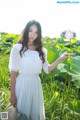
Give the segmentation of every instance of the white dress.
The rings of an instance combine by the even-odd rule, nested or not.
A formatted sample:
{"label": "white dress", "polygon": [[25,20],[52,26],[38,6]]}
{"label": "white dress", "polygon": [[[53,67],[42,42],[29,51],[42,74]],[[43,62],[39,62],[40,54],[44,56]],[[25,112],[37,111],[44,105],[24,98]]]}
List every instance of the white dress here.
{"label": "white dress", "polygon": [[22,46],[22,44],[17,43],[16,46],[15,44],[11,50],[9,64],[9,69],[10,73],[12,71],[19,71],[19,74],[16,79],[16,84],[15,91],[17,98],[17,108],[19,112],[24,113],[27,115],[28,120],[45,120],[45,116],[44,103],[42,87],[41,82],[39,75],[40,73],[41,75],[42,69],[48,74],[49,72],[48,73],[48,68],[49,64],[46,58],[46,54],[47,52],[45,48],[43,48],[43,52],[45,53],[45,63],[42,63],[41,58],[40,60],[39,53],[37,51],[29,50],[29,49],[25,52],[24,53],[21,58],[21,56],[20,56],[19,52]]}

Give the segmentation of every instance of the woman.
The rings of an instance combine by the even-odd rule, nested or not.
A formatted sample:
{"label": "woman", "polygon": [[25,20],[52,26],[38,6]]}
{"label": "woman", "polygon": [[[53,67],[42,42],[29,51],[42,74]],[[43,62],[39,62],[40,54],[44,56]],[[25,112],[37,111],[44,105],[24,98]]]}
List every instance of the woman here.
{"label": "woman", "polygon": [[[10,54],[9,69],[11,73],[11,94],[10,101],[13,106],[17,105],[17,108],[19,112],[26,114],[28,120],[45,120],[45,114],[44,105],[43,94],[42,90],[41,81],[39,77],[39,74],[41,74],[42,68],[47,74],[51,71],[56,68],[59,63],[63,60],[67,58],[72,55],[73,55],[73,53],[65,54],[57,59],[55,62],[50,65],[47,60],[47,52],[45,48],[43,46],[41,40],[42,35],[41,31],[41,27],[40,23],[34,20],[28,22],[22,34],[22,36],[19,42],[15,45],[13,47]],[[17,74],[18,71],[18,76]]]}

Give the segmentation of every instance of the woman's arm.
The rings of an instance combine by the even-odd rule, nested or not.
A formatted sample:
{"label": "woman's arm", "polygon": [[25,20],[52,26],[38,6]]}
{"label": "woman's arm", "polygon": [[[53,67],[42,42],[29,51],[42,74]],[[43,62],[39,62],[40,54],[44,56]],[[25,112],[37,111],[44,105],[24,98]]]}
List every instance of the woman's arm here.
{"label": "woman's arm", "polygon": [[13,71],[11,71],[11,76],[10,77],[11,81],[10,79],[11,83],[10,81],[11,87],[10,94],[11,92],[10,101],[13,106],[17,105],[16,104],[16,102],[17,98],[16,100],[15,90],[15,86],[16,80],[17,72]]}
{"label": "woman's arm", "polygon": [[11,74],[11,81],[10,79],[11,83],[11,95],[14,94],[15,94],[15,84],[16,80],[17,72],[12,71]]}
{"label": "woman's arm", "polygon": [[68,58],[69,57],[74,55],[74,53],[67,53],[65,54],[60,57],[53,63],[48,67],[48,71],[50,72],[56,68],[59,63],[63,60]]}

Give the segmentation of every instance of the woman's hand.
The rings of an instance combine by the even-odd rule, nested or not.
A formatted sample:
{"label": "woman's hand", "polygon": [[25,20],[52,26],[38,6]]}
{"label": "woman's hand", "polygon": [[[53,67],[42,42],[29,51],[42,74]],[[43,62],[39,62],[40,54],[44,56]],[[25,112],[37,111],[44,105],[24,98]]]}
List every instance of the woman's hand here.
{"label": "woman's hand", "polygon": [[67,53],[63,54],[60,58],[62,60],[66,59],[71,56],[75,55],[75,53]]}
{"label": "woman's hand", "polygon": [[9,100],[11,104],[15,107],[16,107],[17,99],[15,94],[13,94],[10,96],[10,100]]}
{"label": "woman's hand", "polygon": [[48,71],[50,72],[55,69],[60,62],[65,59],[66,59],[71,56],[75,55],[75,53],[66,53],[61,56],[54,62],[48,67]]}

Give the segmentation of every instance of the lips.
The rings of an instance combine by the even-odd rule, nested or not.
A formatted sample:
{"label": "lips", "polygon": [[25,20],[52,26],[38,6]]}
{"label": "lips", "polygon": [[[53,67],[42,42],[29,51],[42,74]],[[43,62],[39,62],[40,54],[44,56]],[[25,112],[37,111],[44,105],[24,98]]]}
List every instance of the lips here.
{"label": "lips", "polygon": [[29,38],[30,40],[34,40],[34,38]]}

